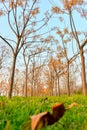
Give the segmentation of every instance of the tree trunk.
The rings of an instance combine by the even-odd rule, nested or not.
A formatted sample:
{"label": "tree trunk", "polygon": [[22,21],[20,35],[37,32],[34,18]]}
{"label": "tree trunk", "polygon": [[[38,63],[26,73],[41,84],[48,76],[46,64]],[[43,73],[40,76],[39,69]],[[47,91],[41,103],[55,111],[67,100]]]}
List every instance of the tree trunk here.
{"label": "tree trunk", "polygon": [[33,96],[33,86],[31,86],[31,96]]}
{"label": "tree trunk", "polygon": [[58,96],[60,96],[60,91],[59,80],[59,75],[57,78],[57,83],[58,91],[57,89],[58,93]]}
{"label": "tree trunk", "polygon": [[28,73],[28,65],[26,65],[26,70],[25,81],[24,92],[24,96],[27,97],[27,85]]}
{"label": "tree trunk", "polygon": [[16,60],[17,56],[15,54],[13,58],[11,73],[10,80],[10,81],[8,93],[8,98],[11,98],[12,94],[13,86],[14,80],[15,68],[16,64]]}
{"label": "tree trunk", "polygon": [[51,74],[51,84],[50,82],[51,88],[51,96],[53,96],[53,78]]}
{"label": "tree trunk", "polygon": [[70,96],[70,92],[69,79],[69,61],[67,61],[67,95]]}
{"label": "tree trunk", "polygon": [[82,85],[83,95],[86,96],[87,95],[87,91],[86,80],[85,67],[85,58],[83,54],[83,48],[81,48],[80,51],[81,60],[82,70]]}
{"label": "tree trunk", "polygon": [[83,52],[83,47],[85,46],[86,42],[85,40],[85,42],[81,47],[79,40],[76,29],[73,18],[71,12],[71,10],[69,10],[70,20],[71,29],[73,33],[73,35],[77,43],[79,48],[81,61],[82,71],[82,88],[84,97],[86,94],[87,96],[87,92],[86,79],[85,66],[85,58]]}

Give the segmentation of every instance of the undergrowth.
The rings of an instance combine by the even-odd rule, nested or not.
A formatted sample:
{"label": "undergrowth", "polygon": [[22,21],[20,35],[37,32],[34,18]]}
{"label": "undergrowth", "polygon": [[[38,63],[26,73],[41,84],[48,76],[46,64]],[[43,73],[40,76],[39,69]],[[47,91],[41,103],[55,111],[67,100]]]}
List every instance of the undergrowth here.
{"label": "undergrowth", "polygon": [[[53,125],[42,128],[42,130],[87,130],[87,98],[86,96],[78,95],[74,95],[69,97],[65,96],[57,97],[58,96],[48,97],[26,97],[28,98],[22,97],[13,97],[10,99],[5,98],[7,97],[0,97],[0,130],[29,130],[30,128],[30,116],[35,115],[42,112],[47,111],[49,111],[51,114],[52,110],[51,107],[56,103],[60,102],[64,103],[65,108],[69,108],[68,107],[71,103],[76,102],[78,105],[66,111],[63,117],[57,122]],[[47,98],[46,99],[46,100],[43,99]]]}

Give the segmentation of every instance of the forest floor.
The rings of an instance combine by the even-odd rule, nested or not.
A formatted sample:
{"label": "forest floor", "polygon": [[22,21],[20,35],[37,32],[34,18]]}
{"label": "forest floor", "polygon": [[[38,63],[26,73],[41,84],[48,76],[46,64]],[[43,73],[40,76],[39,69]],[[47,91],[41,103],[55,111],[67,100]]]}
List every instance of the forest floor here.
{"label": "forest floor", "polygon": [[52,125],[50,126],[43,127],[41,130],[87,130],[87,97],[82,95],[73,95],[69,97],[64,95],[63,96],[57,97],[58,96],[44,97],[26,97],[28,98],[22,97],[13,97],[10,99],[9,99],[5,97],[0,97],[0,130],[29,130],[30,128],[30,118],[33,114],[34,115],[38,114],[42,112],[49,111],[51,114],[52,112],[52,106],[57,103],[63,103],[66,109],[67,108],[68,108],[70,104],[78,104],[74,106],[67,110],[66,111],[62,118],[58,121]]}

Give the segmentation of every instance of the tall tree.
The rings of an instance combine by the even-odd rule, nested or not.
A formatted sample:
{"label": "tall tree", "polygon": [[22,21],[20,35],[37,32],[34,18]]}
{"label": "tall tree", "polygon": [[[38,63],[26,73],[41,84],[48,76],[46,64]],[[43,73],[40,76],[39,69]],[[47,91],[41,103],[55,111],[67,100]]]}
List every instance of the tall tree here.
{"label": "tall tree", "polygon": [[[60,37],[62,42],[63,52],[61,52],[64,56],[66,59],[66,69],[67,67],[66,74],[67,72],[66,76],[67,74],[66,80],[67,78],[67,86],[66,84],[67,88],[67,95],[69,96],[70,95],[70,91],[69,80],[69,61],[67,49],[65,45],[66,43],[67,45],[68,41],[70,41],[70,38],[66,38],[66,36],[68,33],[68,29],[66,28],[65,27],[64,31],[58,30],[57,33]],[[68,37],[68,36],[67,35],[67,37]]]}
{"label": "tall tree", "polygon": [[[24,96],[27,96],[27,91],[28,87],[27,89],[28,85],[27,86],[28,82],[28,78],[29,68],[29,64],[30,58],[31,60],[33,56],[34,57],[39,54],[45,51],[39,48],[32,48],[36,50],[31,51],[30,49],[29,51],[28,45],[25,45],[23,48],[23,56],[25,67],[25,81],[24,92]],[[32,72],[33,72],[32,75],[33,75],[32,82],[35,82],[34,81],[34,70],[37,68],[34,67],[35,65],[34,61],[32,63],[33,67]],[[34,58],[32,59],[34,60]],[[40,68],[39,66],[38,68]],[[29,43],[29,45],[30,45],[30,44]],[[31,67],[30,66],[30,68],[31,68]],[[36,75],[36,77],[37,77],[37,76]],[[33,84],[34,83],[32,83],[32,84]],[[31,95],[32,95],[32,94],[31,93]]]}
{"label": "tall tree", "polygon": [[[28,52],[25,51],[27,50],[27,46],[26,47],[23,47],[23,59],[24,59],[24,64],[25,64],[25,85],[24,85],[24,96],[26,96],[27,97],[27,83],[29,83],[27,81],[28,80],[28,66],[29,66],[29,61],[30,61],[30,55],[28,54]],[[27,53],[27,54],[26,54]]]}
{"label": "tall tree", "polygon": [[56,76],[55,75],[56,79],[56,95],[60,96],[60,82],[59,84],[60,78],[60,74],[62,61],[59,59],[54,60],[56,59],[54,59],[52,63]]}
{"label": "tall tree", "polygon": [[[83,33],[84,32],[80,33],[82,32],[80,31],[81,32],[77,31],[77,29],[73,15],[73,12],[76,11],[78,12],[76,13],[78,13],[82,16],[79,18],[85,17],[83,18],[87,19],[87,14],[84,7],[85,6],[87,5],[87,2],[86,2],[82,0],[76,1],[78,0],[62,0],[63,6],[63,8],[60,8],[56,6],[52,8],[52,11],[58,14],[62,14],[63,17],[63,14],[66,15],[70,16],[69,17],[71,32],[72,35],[78,47],[80,55],[81,62],[82,78],[82,83],[83,95],[87,95],[87,91],[86,80],[85,63],[84,48],[87,44],[87,39],[85,33],[87,32]],[[80,36],[79,38],[79,34],[82,34],[81,38]],[[62,16],[61,18],[62,21],[64,18],[62,19]]]}
{"label": "tall tree", "polygon": [[70,21],[70,25],[73,36],[78,46],[81,60],[81,64],[82,74],[82,81],[83,95],[87,95],[87,89],[86,82],[86,78],[85,63],[85,58],[83,49],[87,43],[87,39],[86,37],[83,41],[82,39],[82,44],[81,42],[77,31],[73,16],[73,8],[77,5],[79,5],[79,7],[75,9],[78,11],[79,10],[83,10],[79,8],[81,8],[81,6],[80,5],[84,3],[82,0],[77,1],[77,0],[72,1],[74,0],[68,1],[70,0],[66,1],[64,0],[63,3],[64,1],[64,6],[66,9],[67,10],[68,10],[69,17]]}
{"label": "tall tree", "polygon": [[[11,32],[10,39],[9,37],[7,38],[3,37],[0,33],[0,39],[1,39],[11,48],[13,56],[11,57],[13,58],[12,62],[12,66],[10,78],[10,82],[8,94],[8,97],[11,98],[12,94],[14,79],[15,68],[16,66],[17,57],[20,51],[24,45],[30,42],[35,39],[35,38],[38,37],[39,32],[36,36],[36,33],[40,30],[46,25],[49,20],[51,16],[49,13],[45,13],[45,17],[37,21],[36,20],[37,13],[38,15],[39,13],[38,0],[23,0],[25,1],[19,0],[6,0],[8,1],[3,0],[1,3],[3,10],[1,8],[0,15],[0,16],[4,14],[6,12],[7,17],[6,17],[8,20],[8,24],[10,28]],[[26,41],[25,39],[26,36]]]}

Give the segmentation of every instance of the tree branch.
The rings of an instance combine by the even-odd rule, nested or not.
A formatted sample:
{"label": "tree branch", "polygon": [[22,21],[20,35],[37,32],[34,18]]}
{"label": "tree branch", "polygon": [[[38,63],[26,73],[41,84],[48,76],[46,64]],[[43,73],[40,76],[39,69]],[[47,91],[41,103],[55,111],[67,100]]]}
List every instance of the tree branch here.
{"label": "tree branch", "polygon": [[81,46],[83,48],[87,43],[87,39],[86,39]]}
{"label": "tree branch", "polygon": [[[15,7],[13,10],[13,14],[16,27],[17,31],[17,35],[19,35],[19,31],[17,21],[17,7]],[[17,6],[17,0],[16,2],[16,6]]]}
{"label": "tree branch", "polygon": [[76,29],[73,18],[71,11],[72,10],[69,10],[70,22],[72,32],[75,39],[78,45],[79,49],[81,48],[80,44],[77,33]]}
{"label": "tree branch", "polygon": [[[21,33],[21,36],[23,36],[24,31],[27,25],[30,18],[31,12],[32,11],[29,12],[28,17],[25,23]],[[31,10],[32,10],[36,2],[36,0],[34,0],[33,4],[32,5],[30,10]]]}
{"label": "tree branch", "polygon": [[7,40],[0,35],[0,37],[6,44],[7,42],[7,44],[11,49],[14,55],[14,49],[13,48]]}
{"label": "tree branch", "polygon": [[8,22],[11,29],[14,33],[17,37],[17,34],[13,28],[10,21],[10,10],[8,13]]}

